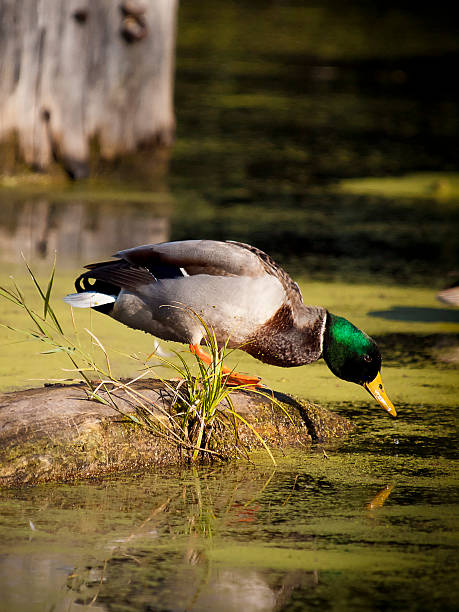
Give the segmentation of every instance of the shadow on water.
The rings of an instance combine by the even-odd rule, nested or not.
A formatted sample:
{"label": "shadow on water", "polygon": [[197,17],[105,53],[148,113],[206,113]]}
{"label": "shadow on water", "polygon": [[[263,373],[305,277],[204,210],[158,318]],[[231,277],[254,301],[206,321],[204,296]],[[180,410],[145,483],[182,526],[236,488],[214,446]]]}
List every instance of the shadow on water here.
{"label": "shadow on water", "polygon": [[433,308],[410,306],[393,306],[390,310],[380,311],[372,311],[368,312],[369,316],[380,318],[387,320],[406,321],[434,323],[459,323],[459,310],[455,310],[443,308]]}

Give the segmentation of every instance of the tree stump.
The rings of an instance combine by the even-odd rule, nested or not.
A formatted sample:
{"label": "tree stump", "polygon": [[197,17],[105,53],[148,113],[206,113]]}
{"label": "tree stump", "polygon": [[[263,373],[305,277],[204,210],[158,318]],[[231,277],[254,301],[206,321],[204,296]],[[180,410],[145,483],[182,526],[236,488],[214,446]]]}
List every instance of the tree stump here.
{"label": "tree stump", "polygon": [[153,149],[159,145],[170,145],[174,133],[173,92],[173,73],[177,0],[125,0],[121,3],[110,0],[0,0],[0,140],[4,147],[15,147],[17,156],[35,169],[44,170],[56,159],[73,179],[89,176],[90,164],[100,160],[113,160],[142,148]]}

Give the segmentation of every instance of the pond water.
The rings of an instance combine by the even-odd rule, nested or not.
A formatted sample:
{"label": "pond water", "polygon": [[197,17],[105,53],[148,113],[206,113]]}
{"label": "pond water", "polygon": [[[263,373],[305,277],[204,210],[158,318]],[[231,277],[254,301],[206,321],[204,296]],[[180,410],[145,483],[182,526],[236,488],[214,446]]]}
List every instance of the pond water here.
{"label": "pond water", "polygon": [[[248,610],[458,610],[458,522],[457,439],[459,311],[435,300],[437,290],[458,278],[459,194],[457,189],[459,110],[453,96],[459,39],[445,16],[376,4],[367,10],[326,1],[320,7],[298,2],[201,1],[180,8],[176,92],[178,132],[168,174],[152,186],[106,183],[103,176],[86,184],[49,186],[4,180],[0,193],[0,284],[7,284],[12,273],[33,301],[33,289],[21,262],[21,250],[42,279],[46,277],[56,250],[55,310],[66,326],[71,325],[69,313],[58,297],[69,292],[81,266],[135,244],[198,237],[239,240],[257,245],[275,257],[299,281],[306,303],[319,304],[349,319],[375,337],[383,352],[383,380],[400,416],[391,420],[359,387],[334,378],[322,362],[289,370],[266,366],[237,351],[229,361],[243,371],[261,374],[269,387],[303,396],[353,419],[357,430],[342,442],[278,456],[276,469],[262,453],[248,463],[156,471],[69,485],[50,485],[0,492],[0,610]],[[0,389],[6,391],[68,376],[60,355],[38,355],[41,348],[7,330],[1,332]],[[151,353],[152,337],[123,328],[99,314],[79,313],[78,323],[93,330],[113,352],[114,373],[133,375],[137,367],[125,353]],[[24,317],[6,302],[0,302],[0,322],[24,328]]]}

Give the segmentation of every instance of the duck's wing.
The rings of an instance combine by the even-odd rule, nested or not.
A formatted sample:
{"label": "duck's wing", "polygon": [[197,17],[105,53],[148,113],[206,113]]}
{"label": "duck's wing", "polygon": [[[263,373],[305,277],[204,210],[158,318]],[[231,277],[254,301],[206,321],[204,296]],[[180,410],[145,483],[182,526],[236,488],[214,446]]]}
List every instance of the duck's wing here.
{"label": "duck's wing", "polygon": [[118,252],[115,256],[134,266],[138,266],[149,271],[155,276],[158,269],[162,266],[168,266],[180,271],[184,275],[205,274],[215,276],[237,276],[260,277],[266,274],[267,268],[256,252],[237,243],[208,240],[189,240],[145,245]]}
{"label": "duck's wing", "polygon": [[256,257],[258,261],[263,267],[266,273],[276,277],[281,282],[287,297],[292,304],[296,302],[303,302],[301,291],[297,283],[289,276],[287,272],[276,263],[270,256],[254,246],[243,243],[230,241],[230,244],[233,244],[245,250]]}

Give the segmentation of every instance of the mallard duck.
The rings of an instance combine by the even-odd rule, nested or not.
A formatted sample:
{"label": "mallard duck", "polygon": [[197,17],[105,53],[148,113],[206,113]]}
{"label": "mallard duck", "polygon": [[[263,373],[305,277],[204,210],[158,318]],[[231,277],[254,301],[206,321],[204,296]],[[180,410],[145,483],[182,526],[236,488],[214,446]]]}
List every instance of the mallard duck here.
{"label": "mallard duck", "polygon": [[[214,331],[218,342],[232,348],[239,348],[265,363],[285,367],[299,366],[313,362],[323,357],[330,370],[339,378],[362,385],[390,415],[396,416],[396,411],[385,391],[380,377],[381,357],[375,341],[344,318],[331,313],[322,307],[304,305],[299,287],[273,259],[256,247],[234,241],[187,240],[139,246],[118,252],[115,260],[92,264],[75,281],[76,294],[67,295],[63,300],[75,307],[91,307],[110,316],[131,328],[142,330],[160,338],[189,344],[191,351],[210,364],[210,358],[200,345],[205,342],[205,331],[199,317]],[[229,383],[261,386],[260,379],[225,369]]]}

